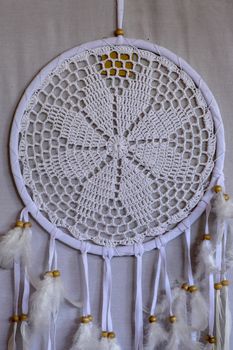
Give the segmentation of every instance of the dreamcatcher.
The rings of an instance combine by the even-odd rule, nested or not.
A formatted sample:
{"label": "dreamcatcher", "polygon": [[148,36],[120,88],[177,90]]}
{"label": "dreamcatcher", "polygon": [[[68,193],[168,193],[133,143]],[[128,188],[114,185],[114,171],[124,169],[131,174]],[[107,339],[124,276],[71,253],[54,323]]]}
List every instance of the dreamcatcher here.
{"label": "dreamcatcher", "polygon": [[[232,202],[224,192],[223,164],[225,151],[223,125],[217,104],[208,87],[197,73],[183,60],[166,49],[144,41],[125,38],[122,27],[123,15],[123,1],[118,0],[118,27],[115,38],[105,39],[85,44],[65,52],[46,66],[35,78],[25,92],[17,108],[12,127],[10,143],[11,168],[18,191],[25,205],[14,228],[3,236],[0,247],[0,261],[3,268],[14,267],[15,295],[12,330],[7,349],[16,349],[16,331],[21,328],[24,349],[32,349],[31,336],[38,328],[42,329],[46,338],[46,349],[55,349],[56,322],[60,304],[67,297],[57,262],[56,241],[60,241],[81,252],[83,297],[82,304],[71,302],[82,310],[80,325],[73,341],[72,350],[119,350],[120,342],[115,333],[111,313],[111,301],[112,283],[111,262],[115,256],[131,256],[135,260],[136,278],[134,325],[135,333],[134,350],[173,349],[220,349],[229,350],[230,319],[226,273],[233,262],[231,220],[233,213]],[[38,222],[50,234],[48,266],[42,279],[36,282],[30,270],[30,251],[32,231],[29,216]],[[88,254],[98,254],[103,261],[103,295],[101,328],[93,319],[90,306],[88,260]],[[166,250],[168,242],[183,234],[186,246],[185,263],[188,272],[179,285],[171,286]],[[155,269],[154,284],[148,320],[143,321],[142,269],[143,255],[154,249],[158,257]],[[196,274],[193,274],[190,252],[191,225],[205,211],[206,220],[205,232],[201,233],[201,241],[198,251]],[[209,215],[215,215],[214,226],[209,230]],[[19,304],[19,290],[23,282],[23,302]],[[34,284],[36,291],[30,297],[30,284]]]}

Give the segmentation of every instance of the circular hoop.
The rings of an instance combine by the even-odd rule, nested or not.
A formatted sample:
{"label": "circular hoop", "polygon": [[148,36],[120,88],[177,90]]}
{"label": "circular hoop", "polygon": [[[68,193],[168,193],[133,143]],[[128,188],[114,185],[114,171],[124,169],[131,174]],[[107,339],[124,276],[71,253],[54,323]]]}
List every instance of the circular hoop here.
{"label": "circular hoop", "polygon": [[[75,249],[81,249],[83,242],[69,236],[45,218],[36,206],[29,194],[24,183],[20,168],[18,148],[19,142],[19,128],[23,114],[30,98],[33,94],[40,86],[42,81],[50,74],[64,61],[87,50],[90,50],[102,47],[106,45],[117,46],[129,46],[148,51],[164,57],[171,61],[190,76],[203,95],[210,111],[214,122],[217,145],[216,149],[215,166],[213,170],[209,187],[200,201],[191,214],[182,221],[173,229],[165,234],[143,243],[144,251],[149,251],[160,246],[177,237],[199,217],[205,209],[212,196],[212,188],[217,182],[222,181],[223,175],[222,176],[225,150],[224,133],[222,121],[219,109],[217,103],[208,87],[195,70],[188,65],[185,61],[166,49],[142,40],[130,39],[119,37],[100,40],[96,41],[79,46],[65,52],[53,60],[44,68],[40,72],[33,80],[24,93],[20,101],[16,111],[12,126],[10,140],[10,155],[11,167],[14,178],[19,194],[30,213],[34,218],[49,234],[54,235],[57,239]],[[118,246],[113,248],[115,256],[134,255],[135,246]],[[94,254],[101,255],[106,247],[99,246],[91,242],[89,252]]]}

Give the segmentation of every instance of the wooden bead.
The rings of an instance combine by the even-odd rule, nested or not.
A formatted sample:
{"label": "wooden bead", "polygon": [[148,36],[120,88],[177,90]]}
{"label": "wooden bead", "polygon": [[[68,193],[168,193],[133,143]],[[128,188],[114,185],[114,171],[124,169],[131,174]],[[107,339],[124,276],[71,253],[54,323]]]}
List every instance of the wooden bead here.
{"label": "wooden bead", "polygon": [[187,291],[189,290],[189,285],[187,283],[183,283],[185,284],[182,284],[181,289],[185,289],[183,290]]}
{"label": "wooden bead", "polygon": [[212,238],[210,234],[204,234],[203,236],[203,240],[211,240]]}
{"label": "wooden bead", "polygon": [[198,291],[198,287],[194,285],[190,286],[189,286],[188,290],[190,293],[194,293],[194,292]]}
{"label": "wooden bead", "polygon": [[54,270],[53,273],[53,277],[56,278],[61,276],[61,274],[59,270]]}
{"label": "wooden bead", "polygon": [[116,337],[115,333],[113,332],[109,332],[108,334],[108,338],[111,339],[115,339]]}
{"label": "wooden bead", "polygon": [[107,338],[108,336],[108,332],[106,331],[102,331],[101,336],[103,338]]}
{"label": "wooden bead", "polygon": [[224,193],[224,197],[225,201],[227,201],[231,198],[230,197],[228,194]]}
{"label": "wooden bead", "polygon": [[28,315],[26,314],[21,314],[19,317],[20,322],[21,321],[25,321],[28,320]]}
{"label": "wooden bead", "polygon": [[215,290],[221,290],[223,286],[222,283],[215,283],[214,286]]}
{"label": "wooden bead", "polygon": [[88,324],[90,321],[88,316],[82,316],[81,319],[81,323],[86,324]]}
{"label": "wooden bead", "polygon": [[120,28],[117,28],[115,32],[115,35],[118,36],[123,36],[124,34],[124,30]]}
{"label": "wooden bead", "polygon": [[209,336],[208,338],[208,342],[211,344],[216,344],[217,340],[216,342],[216,337],[214,336]]}
{"label": "wooden bead", "polygon": [[86,316],[88,317],[90,322],[94,321],[93,320],[93,316],[91,315]]}
{"label": "wooden bead", "polygon": [[31,222],[25,222],[23,226],[25,228],[31,228],[32,226]]}
{"label": "wooden bead", "polygon": [[154,323],[157,322],[157,317],[154,315],[150,315],[149,320],[150,323]]}
{"label": "wooden bead", "polygon": [[226,279],[227,280],[222,280],[221,283],[223,287],[229,286],[230,285],[230,281]]}
{"label": "wooden bead", "polygon": [[15,323],[19,322],[19,316],[15,314],[15,315],[12,316],[10,320],[12,320],[10,321],[14,323],[17,322]]}
{"label": "wooden bead", "polygon": [[170,316],[169,319],[170,323],[175,323],[177,321],[177,317],[174,315]]}
{"label": "wooden bead", "polygon": [[219,185],[215,185],[217,186],[213,186],[215,187],[213,188],[215,193],[218,193],[222,191],[222,187]]}
{"label": "wooden bead", "polygon": [[24,222],[22,221],[16,221],[15,227],[18,227],[23,228],[24,224]]}

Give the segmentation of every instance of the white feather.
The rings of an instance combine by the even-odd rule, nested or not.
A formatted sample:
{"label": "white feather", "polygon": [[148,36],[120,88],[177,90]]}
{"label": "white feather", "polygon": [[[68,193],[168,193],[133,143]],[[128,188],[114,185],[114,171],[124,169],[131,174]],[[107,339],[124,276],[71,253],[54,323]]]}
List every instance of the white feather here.
{"label": "white feather", "polygon": [[215,195],[212,207],[212,211],[216,216],[217,218],[224,219],[229,219],[233,218],[233,202],[231,199],[227,200],[225,200],[223,192],[220,192]]}
{"label": "white feather", "polygon": [[204,347],[204,349],[202,350],[215,350],[215,345],[213,344],[207,343]]}
{"label": "white feather", "polygon": [[207,276],[211,273],[215,273],[218,271],[217,270],[214,259],[214,250],[212,246],[211,241],[207,240],[204,240],[201,244],[199,250],[199,252],[197,258],[197,266],[195,275],[196,279],[203,277],[203,275]]}
{"label": "white feather", "polygon": [[175,287],[173,291],[173,302],[174,306],[173,307],[175,315],[181,320],[181,319],[185,322],[187,323],[187,292],[183,289],[179,287]]}
{"label": "white feather", "polygon": [[197,292],[191,293],[190,308],[191,316],[190,314],[191,324],[191,328],[196,331],[203,331],[207,328],[208,324],[208,307],[207,303],[202,294],[200,291],[195,291]]}
{"label": "white feather", "polygon": [[30,336],[31,334],[28,323],[27,321],[22,321],[21,324],[20,329],[22,340],[22,350],[30,350]]}
{"label": "white feather", "polygon": [[224,272],[226,272],[230,269],[233,268],[233,230],[232,223],[229,223],[228,227],[227,240],[225,256],[225,268]]}
{"label": "white feather", "polygon": [[100,341],[99,348],[99,350],[110,350],[110,344],[108,338],[102,337]]}
{"label": "white feather", "polygon": [[147,341],[145,346],[145,350],[153,350],[166,340],[168,337],[166,330],[162,327],[160,323],[156,322],[152,323],[150,323],[147,332]]}
{"label": "white feather", "polygon": [[121,348],[119,344],[118,343],[117,339],[110,339],[109,342],[109,350],[121,350]]}
{"label": "white feather", "polygon": [[223,341],[223,345],[222,350],[231,350],[230,347],[230,338],[232,326],[232,321],[230,307],[229,302],[228,287],[224,286],[221,292],[222,296],[223,312],[223,323],[222,327]]}
{"label": "white feather", "polygon": [[216,346],[216,350],[222,350],[222,331],[221,327],[223,314],[222,303],[221,299],[220,290],[216,290],[215,303],[216,301],[215,312],[215,320],[216,336],[217,342]]}
{"label": "white feather", "polygon": [[55,278],[45,273],[44,279],[39,282],[37,290],[34,293],[31,298],[30,305],[30,310],[29,321],[35,328],[40,327],[48,327],[51,320],[52,315],[55,316],[58,312],[61,302],[64,298],[64,291],[62,283],[60,276]]}
{"label": "white feather", "polygon": [[22,235],[23,231],[23,229],[19,227],[15,227],[15,228],[9,231],[4,235],[2,237],[0,243],[0,266],[3,268],[12,268],[13,266],[14,260],[18,260],[20,257],[22,252],[23,246],[23,241],[20,239]]}
{"label": "white feather", "polygon": [[12,332],[9,338],[7,346],[7,350],[16,350],[16,338],[17,326],[17,322],[13,323],[13,325]]}
{"label": "white feather", "polygon": [[81,323],[77,332],[76,333],[74,337],[72,346],[70,350],[91,350],[98,349],[99,343],[98,339],[99,337],[99,332],[97,328],[91,323],[85,324]]}
{"label": "white feather", "polygon": [[186,350],[199,350],[203,349],[201,344],[197,342],[193,342],[191,339],[191,334],[190,336],[189,328],[186,323],[184,323],[181,319],[171,325],[171,329],[169,337],[169,341],[166,347],[164,348],[167,350],[179,350],[183,348]]}

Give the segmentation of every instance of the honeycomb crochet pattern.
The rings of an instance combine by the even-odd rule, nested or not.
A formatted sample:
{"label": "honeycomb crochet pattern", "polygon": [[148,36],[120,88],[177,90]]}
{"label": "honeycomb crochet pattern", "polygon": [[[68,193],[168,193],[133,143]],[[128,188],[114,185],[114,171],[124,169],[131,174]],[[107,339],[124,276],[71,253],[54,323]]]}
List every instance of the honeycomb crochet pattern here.
{"label": "honeycomb crochet pattern", "polygon": [[33,95],[29,101],[20,125],[19,158],[22,175],[28,191],[37,207],[49,221],[80,240],[90,240],[99,245],[107,246],[128,245],[143,242],[168,231],[188,215],[198,203],[207,189],[214,162],[216,143],[213,120],[211,113],[202,94],[188,74],[168,59],[151,52],[132,47],[122,46],[113,47],[107,45],[100,48],[89,50],[73,56],[57,66],[55,70],[41,82],[41,86]]}

